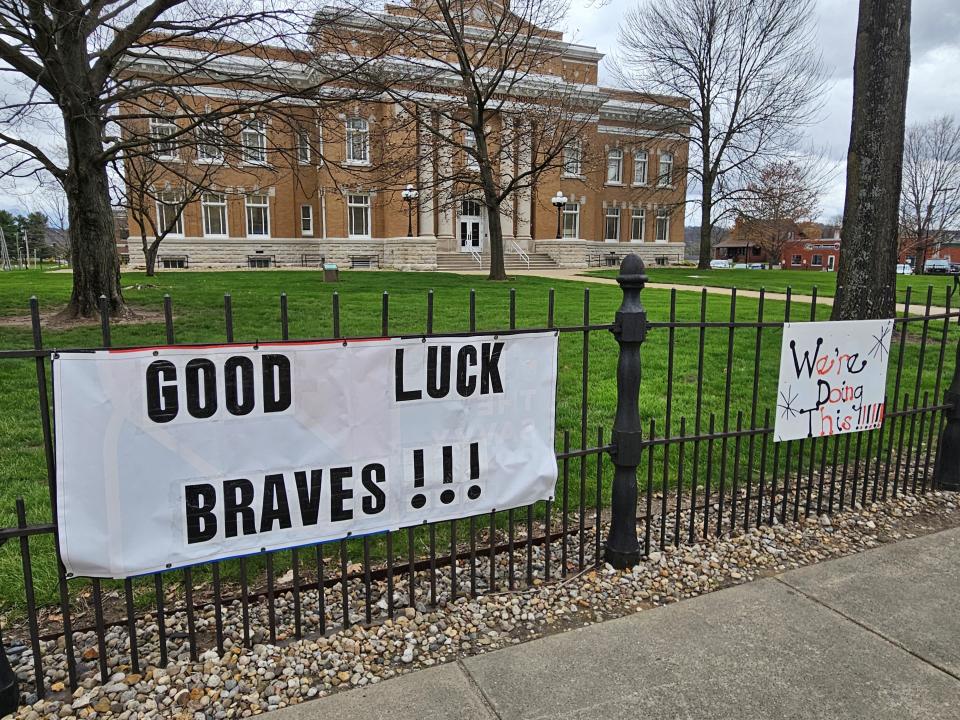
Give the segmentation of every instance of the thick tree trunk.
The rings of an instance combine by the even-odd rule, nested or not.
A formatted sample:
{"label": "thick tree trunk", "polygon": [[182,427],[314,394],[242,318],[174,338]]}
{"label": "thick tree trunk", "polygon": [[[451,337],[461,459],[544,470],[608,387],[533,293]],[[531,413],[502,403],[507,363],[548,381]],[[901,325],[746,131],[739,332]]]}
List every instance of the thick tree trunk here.
{"label": "thick tree trunk", "polygon": [[896,265],[898,257],[898,212],[902,179],[902,162],[905,128],[905,111],[910,60],[910,0],[860,0],[860,7],[854,73],[853,115],[847,166],[847,180],[841,249],[832,319],[839,320],[894,317],[896,305]]}
{"label": "thick tree trunk", "polygon": [[698,269],[705,270],[709,270],[712,252],[712,186],[704,185],[701,204],[700,244],[699,248]]}
{"label": "thick tree trunk", "polygon": [[490,252],[490,265],[488,280],[502,281],[507,279],[504,262],[504,247],[502,230],[499,211],[500,205],[492,170],[489,162],[480,162],[481,168],[480,173],[484,196],[484,203],[487,209]]}
{"label": "thick tree trunk", "polygon": [[148,242],[145,234],[142,233],[142,244],[145,260],[146,274],[149,278],[155,276],[157,258],[162,238],[152,242]]}
{"label": "thick tree trunk", "polygon": [[70,250],[73,273],[73,286],[70,302],[61,315],[70,318],[95,316],[99,310],[99,297],[107,297],[111,315],[118,316],[127,314],[120,283],[120,263],[115,241],[114,221],[111,207],[106,166],[99,158],[102,146],[102,126],[95,109],[84,113],[64,113],[65,136],[68,148],[69,166],[65,184],[71,240]]}

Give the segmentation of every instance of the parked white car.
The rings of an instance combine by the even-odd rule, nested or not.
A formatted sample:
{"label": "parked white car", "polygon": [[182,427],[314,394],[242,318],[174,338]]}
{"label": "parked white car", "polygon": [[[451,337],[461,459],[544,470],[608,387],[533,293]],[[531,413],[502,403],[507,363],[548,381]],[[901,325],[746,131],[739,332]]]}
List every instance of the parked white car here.
{"label": "parked white car", "polygon": [[910,275],[914,274],[912,266],[908,263],[904,263],[902,264],[897,264],[896,269],[896,273],[900,275]]}
{"label": "parked white car", "polygon": [[714,259],[710,261],[710,265],[711,269],[728,269],[732,268],[732,262],[728,259]]}

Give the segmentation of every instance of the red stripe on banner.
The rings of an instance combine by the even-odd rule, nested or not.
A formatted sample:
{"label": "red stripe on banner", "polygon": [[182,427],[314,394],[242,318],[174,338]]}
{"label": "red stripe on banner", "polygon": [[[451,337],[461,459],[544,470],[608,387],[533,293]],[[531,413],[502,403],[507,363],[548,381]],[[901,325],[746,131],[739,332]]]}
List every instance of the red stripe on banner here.
{"label": "red stripe on banner", "polygon": [[137,352],[158,350],[205,349],[232,348],[257,349],[265,347],[280,347],[303,346],[337,344],[353,344],[367,342],[374,342],[391,340],[391,337],[373,337],[371,338],[345,338],[309,341],[273,341],[253,343],[190,344],[165,345],[110,349],[105,350],[111,354],[121,354]]}

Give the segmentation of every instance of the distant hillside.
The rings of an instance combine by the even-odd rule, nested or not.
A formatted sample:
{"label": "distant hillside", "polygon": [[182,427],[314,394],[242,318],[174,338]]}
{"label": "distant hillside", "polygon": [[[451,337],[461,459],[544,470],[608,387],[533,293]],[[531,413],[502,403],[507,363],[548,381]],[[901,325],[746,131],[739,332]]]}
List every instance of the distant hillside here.
{"label": "distant hillside", "polygon": [[[700,226],[685,226],[685,233],[684,237],[685,247],[685,259],[696,262],[699,257]],[[715,244],[725,238],[729,232],[729,229],[724,227],[714,227],[713,232],[713,243]]]}

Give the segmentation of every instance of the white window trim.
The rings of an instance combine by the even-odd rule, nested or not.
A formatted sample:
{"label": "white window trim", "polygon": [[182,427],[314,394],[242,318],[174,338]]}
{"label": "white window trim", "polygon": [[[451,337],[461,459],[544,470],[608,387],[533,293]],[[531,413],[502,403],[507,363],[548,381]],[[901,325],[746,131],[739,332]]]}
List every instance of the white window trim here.
{"label": "white window trim", "polygon": [[[361,193],[352,193],[346,195],[347,221],[347,225],[348,237],[352,239],[368,239],[372,237],[372,204],[370,195]],[[355,207],[366,207],[366,220],[367,230],[366,234],[356,234],[352,232],[351,224],[352,210]],[[356,197],[365,198],[365,204],[355,204],[351,203],[351,199]]]}
{"label": "white window trim", "polygon": [[[675,158],[674,152],[662,152],[658,154],[658,162],[657,187],[664,188],[673,188],[674,186],[672,182]],[[662,159],[664,155],[670,155],[669,172],[667,173],[661,172],[662,168]]]}
{"label": "white window trim", "polygon": [[[672,214],[668,208],[658,208],[658,209],[655,215],[654,232],[654,243],[667,244],[670,242],[670,235]],[[666,231],[664,239],[660,239],[656,236],[658,235],[659,222],[661,218],[666,218]]]}
{"label": "white window trim", "polygon": [[[205,193],[201,195],[201,221],[203,238],[229,238],[229,215],[227,203],[227,196],[223,193]],[[207,207],[222,207],[224,215],[224,234],[207,233]],[[223,198],[223,203],[207,203],[205,200],[208,195],[218,195]]]}
{"label": "white window trim", "polygon": [[[296,130],[296,149],[297,161],[299,165],[310,165],[312,161],[312,150],[310,142],[310,134],[304,130]],[[306,150],[306,159],[302,158],[301,150]],[[305,144],[301,143],[305,140]]]}
{"label": "white window trim", "polygon": [[[197,129],[198,136],[197,141],[197,153],[195,163],[200,164],[209,165],[225,163],[225,154],[222,147],[213,142],[204,143],[201,135],[205,128],[209,126],[214,128],[215,136],[214,141],[216,138],[216,134],[218,130],[219,122],[214,120],[214,122],[201,124]],[[218,153],[216,156],[201,156],[201,149],[205,144],[214,147]]]}
{"label": "white window trim", "polygon": [[[270,199],[269,193],[263,192],[245,196],[244,201],[244,213],[246,237],[251,238],[271,238]],[[265,216],[266,220],[266,233],[262,234],[251,233],[249,208],[265,208],[266,212]],[[260,195],[266,199],[266,204],[251,204],[250,199],[252,195]]]}
{"label": "white window trim", "polygon": [[[650,152],[647,150],[638,150],[633,153],[633,172],[632,187],[647,187],[649,184],[649,168]],[[645,169],[644,177],[641,182],[637,180],[637,156],[640,154],[645,154],[646,158],[644,163]]]}
{"label": "white window trim", "polygon": [[[313,206],[309,204],[300,204],[300,212],[299,219],[301,236],[312,237],[314,234],[314,219]],[[304,208],[309,208],[310,212],[309,217],[310,222],[309,229],[304,229],[304,217],[303,212]]]}
{"label": "white window trim", "polygon": [[[567,202],[562,209],[562,214],[561,237],[566,240],[579,239],[580,233],[580,204],[576,202]],[[567,217],[569,216],[574,217],[574,226],[575,232],[572,237],[568,237],[566,233]],[[576,210],[568,210],[567,207],[572,207]]]}
{"label": "white window trim", "polygon": [[[564,147],[562,153],[562,167],[561,177],[566,178],[583,179],[582,168],[582,142],[578,139],[569,141]],[[576,163],[576,172],[572,172],[568,171],[567,166],[568,165],[566,155],[568,146],[575,145],[577,158]]]}
{"label": "white window trim", "polygon": [[[623,186],[624,156],[623,150],[618,148],[613,148],[607,152],[606,161],[605,177],[606,177],[605,185],[612,186]],[[618,174],[619,180],[611,180],[610,177],[611,155],[616,152],[619,153],[619,169]]]}
{"label": "white window trim", "polygon": [[[160,196],[171,194],[179,196],[179,194],[172,191],[158,193],[156,200],[155,198],[157,226],[156,230],[158,234],[163,232],[165,228],[162,227],[161,216],[161,206],[183,204],[182,199],[162,201]],[[179,226],[179,231],[172,229],[164,236],[170,238],[180,238],[184,237],[184,220],[182,209],[174,226]]]}
{"label": "white window trim", "polygon": [[[170,154],[158,154],[155,147],[157,139],[160,137],[155,131],[158,126],[173,127],[173,132],[170,134],[174,134],[178,131],[178,127],[174,121],[168,118],[162,117],[151,117],[149,121],[149,129],[151,138],[152,152],[153,157],[157,160],[180,162],[179,149],[175,145]],[[170,137],[165,135],[164,137]]]}
{"label": "white window trim", "polygon": [[474,157],[467,148],[473,148],[476,152],[477,144],[476,135],[470,128],[466,128],[463,132],[464,158],[464,168],[470,171],[479,171],[480,167],[478,158]]}
{"label": "white window trim", "polygon": [[[611,243],[619,243],[622,232],[622,226],[623,214],[621,208],[613,207],[604,208],[604,220],[603,224],[604,232],[604,242]],[[617,223],[617,237],[611,238],[607,236],[607,219],[615,216],[608,214],[612,211],[616,211]]]}
{"label": "white window trim", "polygon": [[[637,243],[641,243],[646,242],[646,210],[643,208],[632,208],[630,216],[630,242]],[[640,224],[640,238],[635,238],[633,233],[634,225],[634,220],[638,217],[642,218]]]}
{"label": "white window trim", "polygon": [[[345,147],[344,164],[354,166],[369,166],[371,163],[370,159],[371,153],[370,143],[369,122],[363,118],[358,117],[346,118],[345,125]],[[360,132],[364,138],[365,158],[359,160],[350,157],[352,145],[352,134]],[[350,127],[350,123],[357,120],[362,121],[364,125],[363,129],[355,129]]]}
{"label": "white window trim", "polygon": [[[269,165],[268,158],[267,126],[265,122],[254,118],[245,121],[241,131],[241,166],[247,166],[264,167]],[[254,125],[259,125],[260,131],[256,134],[262,138],[262,152],[263,158],[258,160],[256,159],[252,160],[247,157],[248,147],[245,136],[246,134]]]}

